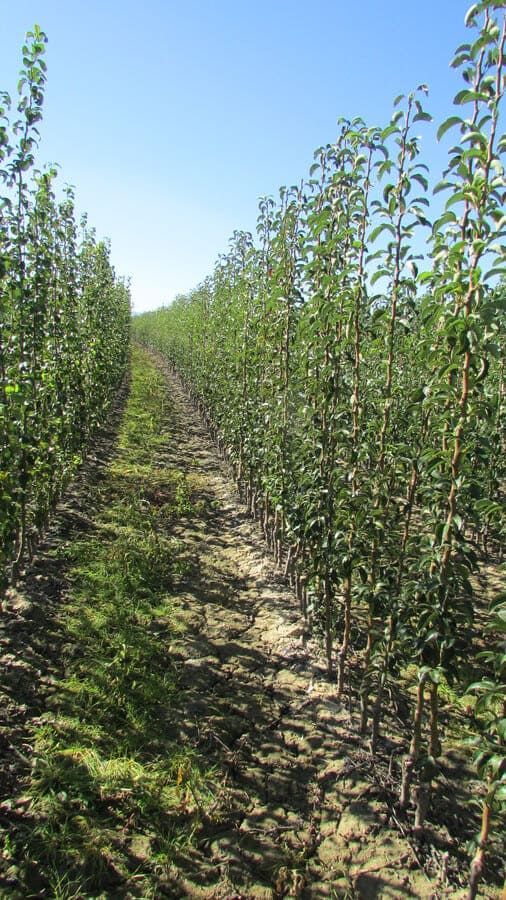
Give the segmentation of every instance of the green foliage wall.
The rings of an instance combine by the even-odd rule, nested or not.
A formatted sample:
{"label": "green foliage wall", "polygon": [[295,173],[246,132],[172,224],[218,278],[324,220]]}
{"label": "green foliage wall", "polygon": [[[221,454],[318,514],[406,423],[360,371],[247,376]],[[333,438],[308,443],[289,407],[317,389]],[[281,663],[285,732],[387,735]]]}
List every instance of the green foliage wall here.
{"label": "green foliage wall", "polygon": [[0,94],[0,179],[4,187],[0,202],[0,588],[5,587],[13,565],[15,571],[33,540],[42,533],[53,505],[76,467],[93,432],[103,416],[128,363],[130,305],[128,288],[114,276],[107,243],[97,241],[85,221],[76,224],[72,191],[68,188],[59,201],[55,192],[56,170],[36,171],[35,158],[46,74],[44,58],[45,34],[36,26],[23,49],[23,68],[18,87],[19,97],[12,122],[12,101],[6,93]]}
{"label": "green foliage wall", "polygon": [[[419,131],[431,116],[424,110],[425,86],[396,99],[392,119],[385,128],[370,128],[362,120],[342,121],[336,143],[317,149],[308,180],[259,202],[258,241],[238,231],[210,277],[194,291],[165,308],[134,319],[136,338],[162,353],[174,364],[234,467],[249,510],[260,517],[266,538],[295,587],[305,614],[325,642],[329,672],[342,692],[351,646],[361,661],[361,728],[370,728],[372,750],[377,742],[386,692],[393,691],[406,664],[416,665],[418,686],[413,713],[413,736],[404,771],[401,805],[408,805],[415,769],[419,782],[430,781],[431,768],[420,761],[439,756],[438,705],[440,681],[469,683],[474,600],[471,574],[477,571],[480,546],[504,537],[505,417],[504,359],[506,312],[505,272],[504,157],[506,138],[500,131],[500,107],[504,91],[504,3],[475,3],[466,20],[473,34],[469,43],[459,48],[452,64],[463,72],[464,87],[455,98],[456,110],[439,128],[439,137],[452,128],[455,139],[443,177],[435,185],[420,156]],[[437,220],[428,222],[429,187],[446,198]],[[503,749],[506,722],[501,704],[495,706],[495,743]],[[504,748],[494,766],[504,776]],[[427,705],[427,735],[421,733]],[[425,240],[426,256],[417,250]]]}

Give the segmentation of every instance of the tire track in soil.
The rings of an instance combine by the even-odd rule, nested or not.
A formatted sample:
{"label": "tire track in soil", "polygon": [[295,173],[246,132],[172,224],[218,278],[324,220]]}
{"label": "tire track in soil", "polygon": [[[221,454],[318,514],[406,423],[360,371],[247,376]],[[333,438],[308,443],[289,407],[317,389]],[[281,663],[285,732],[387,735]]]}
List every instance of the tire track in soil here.
{"label": "tire track in soil", "polygon": [[372,761],[359,742],[356,716],[333,696],[335,689],[325,678],[325,666],[315,646],[307,642],[296,600],[268,557],[257,526],[243,509],[228,471],[176,375],[155,356],[166,375],[173,412],[172,444],[162,454],[167,465],[184,471],[189,477],[197,511],[174,529],[189,567],[175,587],[187,631],[167,648],[181,670],[176,734],[181,742],[191,744],[219,767],[223,786],[210,822],[197,837],[196,849],[179,855],[173,877],[177,886],[175,896],[245,900],[251,898],[309,897],[430,897],[457,896],[438,889],[420,869],[409,842],[391,825],[382,791],[371,777]]}

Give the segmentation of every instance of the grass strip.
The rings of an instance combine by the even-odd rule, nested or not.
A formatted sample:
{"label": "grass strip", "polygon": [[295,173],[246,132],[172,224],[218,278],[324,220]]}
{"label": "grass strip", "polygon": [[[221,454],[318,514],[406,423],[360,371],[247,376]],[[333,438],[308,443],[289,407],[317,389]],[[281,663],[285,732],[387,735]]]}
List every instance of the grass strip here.
{"label": "grass strip", "polygon": [[73,536],[55,551],[68,562],[68,594],[60,609],[58,626],[65,640],[64,675],[53,684],[46,715],[33,737],[33,769],[25,791],[27,814],[4,848],[21,889],[10,896],[50,896],[56,898],[125,896],[156,897],[176,851],[189,842],[212,792],[212,772],[203,770],[191,748],[178,746],[171,720],[171,704],[177,692],[177,675],[166,646],[179,630],[176,602],[171,592],[172,580],[184,566],[178,541],[171,533],[173,521],[192,512],[190,489],[183,473],[163,466],[163,449],[171,439],[171,412],[163,376],[144,351],[133,349],[131,389],[120,430],[117,452],[97,488],[93,506],[98,510],[87,533]]}

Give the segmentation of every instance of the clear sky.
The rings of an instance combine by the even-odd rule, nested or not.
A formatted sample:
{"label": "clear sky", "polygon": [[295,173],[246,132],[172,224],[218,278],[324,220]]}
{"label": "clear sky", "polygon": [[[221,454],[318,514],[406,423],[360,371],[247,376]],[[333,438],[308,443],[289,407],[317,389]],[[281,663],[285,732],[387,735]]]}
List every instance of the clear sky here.
{"label": "clear sky", "polygon": [[448,64],[457,45],[468,38],[463,19],[470,2],[459,0],[290,0],[16,0],[0,0],[0,89],[15,93],[24,34],[36,21],[48,34],[48,78],[39,162],[59,162],[62,180],[76,186],[79,210],[86,210],[100,237],[108,236],[112,243],[112,259],[119,274],[131,276],[134,307],[138,311],[159,306],[191,288],[211,272],[215,260],[235,229],[255,230],[258,196],[277,192],[279,185],[296,183],[307,174],[316,147],[336,139],[336,118],[361,116],[370,124],[387,125],[395,96],[426,81],[431,91],[426,107],[435,117],[434,128],[424,128],[424,160],[440,172],[446,155],[433,138],[436,126],[451,113],[452,98],[460,87],[460,77]]}

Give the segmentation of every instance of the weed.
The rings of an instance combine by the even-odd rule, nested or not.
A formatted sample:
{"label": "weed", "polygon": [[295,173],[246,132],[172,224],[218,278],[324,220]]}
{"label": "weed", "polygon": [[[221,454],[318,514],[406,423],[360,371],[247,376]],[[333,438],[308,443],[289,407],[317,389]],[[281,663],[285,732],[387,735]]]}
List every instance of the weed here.
{"label": "weed", "polygon": [[[192,511],[191,489],[183,473],[160,467],[159,449],[169,438],[170,413],[163,378],[142,352],[134,351],[131,392],[120,433],[118,453],[96,490],[93,505],[98,511],[91,534],[71,536],[61,551],[69,566],[69,594],[59,613],[59,627],[74,650],[65,661],[65,675],[54,686],[50,711],[33,736],[34,758],[29,788],[32,826],[22,826],[22,840],[6,844],[3,855],[20,863],[29,859],[37,866],[39,878],[52,897],[70,898],[115,890],[120,883],[130,885],[136,896],[154,896],[161,865],[168,865],[177,850],[189,842],[212,798],[212,773],[203,769],[195,753],[176,745],[170,735],[171,704],[177,692],[176,672],[167,652],[167,641],[181,630],[171,592],[173,575],[185,569],[180,543],[170,534],[173,520]],[[130,849],[133,838],[145,846],[140,863]],[[28,874],[23,887],[29,896]]]}

